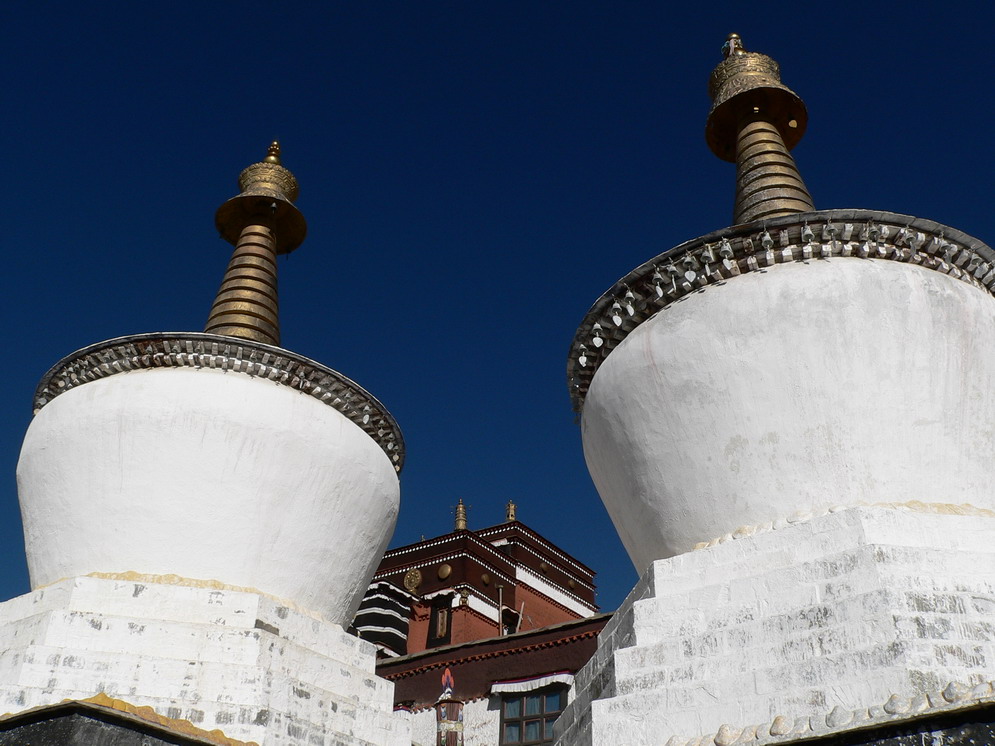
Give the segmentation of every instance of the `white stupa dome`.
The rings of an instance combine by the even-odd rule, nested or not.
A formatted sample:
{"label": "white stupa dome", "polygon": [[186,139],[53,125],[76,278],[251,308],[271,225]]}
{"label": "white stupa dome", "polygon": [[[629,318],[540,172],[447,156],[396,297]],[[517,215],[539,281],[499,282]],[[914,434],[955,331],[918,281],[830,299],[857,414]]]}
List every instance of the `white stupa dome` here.
{"label": "white stupa dome", "polygon": [[788,216],[727,230],[684,244],[633,271],[597,302],[579,329],[569,361],[575,404],[582,413],[583,450],[594,481],[637,568],[733,532],[840,505],[881,502],[963,503],[994,510],[995,452],[995,299],[995,252],[980,242],[934,222],[888,213],[842,210]]}
{"label": "white stupa dome", "polygon": [[293,250],[304,239],[305,221],[288,197],[296,194],[296,180],[281,164],[275,143],[266,160],[242,172],[241,193],[218,210],[218,230],[237,246],[208,322],[209,333],[156,333],[109,340],[78,351],[61,361],[44,377],[36,393],[35,416],[26,434],[17,470],[29,570],[33,589],[67,577],[98,573],[180,577],[184,582],[209,582],[254,589],[294,603],[341,625],[348,625],[393,531],[399,504],[398,472],[403,464],[403,442],[395,421],[376,399],[349,379],[311,360],[278,347],[275,254]]}

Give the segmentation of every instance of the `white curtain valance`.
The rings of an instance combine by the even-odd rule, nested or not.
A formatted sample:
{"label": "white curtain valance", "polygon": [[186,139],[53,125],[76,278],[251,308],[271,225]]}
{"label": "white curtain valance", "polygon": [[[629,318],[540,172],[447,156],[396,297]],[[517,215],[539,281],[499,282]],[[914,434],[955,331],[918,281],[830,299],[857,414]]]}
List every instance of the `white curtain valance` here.
{"label": "white curtain valance", "polygon": [[491,694],[513,693],[530,692],[554,684],[564,684],[572,687],[574,676],[568,673],[558,673],[534,678],[492,683],[490,690]]}

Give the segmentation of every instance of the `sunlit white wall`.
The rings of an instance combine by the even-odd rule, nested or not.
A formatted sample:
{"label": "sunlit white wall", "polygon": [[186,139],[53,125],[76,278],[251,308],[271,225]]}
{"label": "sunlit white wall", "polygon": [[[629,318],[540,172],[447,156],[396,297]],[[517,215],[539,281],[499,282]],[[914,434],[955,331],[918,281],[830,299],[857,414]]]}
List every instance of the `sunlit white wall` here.
{"label": "sunlit white wall", "polygon": [[315,399],[269,381],[205,368],[136,371],[90,382],[55,398],[35,416],[24,439],[17,474],[31,582],[34,589],[62,578],[96,572],[168,574],[255,588],[318,612],[337,624],[348,625],[393,531],[398,508],[399,484],[394,468],[375,441],[336,410]]}
{"label": "sunlit white wall", "polygon": [[797,512],[862,501],[964,503],[995,510],[995,396],[995,301],[983,291],[934,271],[890,261],[841,258],[826,261],[784,264],[742,275],[668,307],[633,331],[605,360],[592,380],[583,411],[584,452],[591,474],[637,569],[742,527],[783,519]]}

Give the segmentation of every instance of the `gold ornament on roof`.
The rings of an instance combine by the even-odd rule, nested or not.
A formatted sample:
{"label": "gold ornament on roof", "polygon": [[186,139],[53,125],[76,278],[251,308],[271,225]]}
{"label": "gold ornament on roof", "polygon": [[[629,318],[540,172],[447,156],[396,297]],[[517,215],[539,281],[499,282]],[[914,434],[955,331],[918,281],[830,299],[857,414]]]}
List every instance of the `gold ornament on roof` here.
{"label": "gold ornament on roof", "polygon": [[516,521],[516,510],[517,506],[513,501],[509,500],[506,506],[506,522],[511,522]]}
{"label": "gold ornament on roof", "polygon": [[419,569],[415,568],[410,570],[404,575],[403,582],[405,589],[415,594],[422,581],[422,575]]}
{"label": "gold ornament on roof", "polygon": [[456,531],[467,530],[467,509],[462,500],[463,499],[459,499],[455,511],[455,517],[454,528]]}

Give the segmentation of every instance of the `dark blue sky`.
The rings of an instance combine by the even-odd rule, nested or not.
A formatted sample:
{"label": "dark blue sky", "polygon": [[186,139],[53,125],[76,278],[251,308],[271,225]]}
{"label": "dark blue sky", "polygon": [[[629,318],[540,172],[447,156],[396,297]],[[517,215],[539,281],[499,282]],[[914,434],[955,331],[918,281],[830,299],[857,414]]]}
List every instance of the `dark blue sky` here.
{"label": "dark blue sky", "polygon": [[0,73],[5,181],[2,293],[6,362],[0,396],[0,599],[28,590],[13,472],[36,381],[61,356],[93,342],[134,332],[201,329],[231,250],[213,231],[213,210],[235,192],[236,175],[277,137],[303,189],[298,204],[309,221],[309,239],[280,266],[283,344],[355,379],[385,403],[404,431],[408,452],[396,545],[447,531],[457,497],[471,504],[471,528],[498,523],[509,498],[519,503],[521,519],[598,571],[603,607],[615,608],[636,578],[587,474],[565,384],[565,357],[576,326],[599,294],[630,269],[676,244],[729,223],[735,169],[712,156],[703,142],[708,77],[728,31],[780,61],[785,82],[808,102],[809,132],[794,153],[818,207],[875,207],[931,218],[995,241],[992,201],[992,13],[946,4],[928,13],[908,4],[699,3],[357,2],[348,3],[15,3],[4,7]]}

